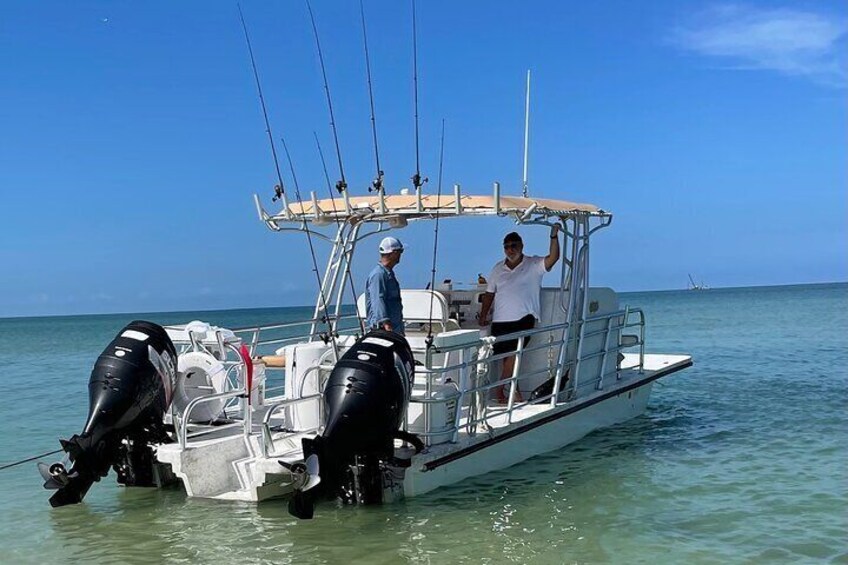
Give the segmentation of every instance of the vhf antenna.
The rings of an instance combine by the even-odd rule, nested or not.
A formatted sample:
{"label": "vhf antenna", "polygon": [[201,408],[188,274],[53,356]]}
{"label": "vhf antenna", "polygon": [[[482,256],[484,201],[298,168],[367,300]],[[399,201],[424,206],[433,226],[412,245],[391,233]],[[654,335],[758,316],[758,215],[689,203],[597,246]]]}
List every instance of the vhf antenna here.
{"label": "vhf antenna", "polygon": [[419,144],[419,129],[418,106],[418,83],[417,60],[417,32],[416,21],[415,0],[412,0],[413,47],[413,70],[414,92],[415,148],[416,171],[411,179],[417,195],[420,191],[421,186],[429,180],[426,178],[422,178],[420,174]]}
{"label": "vhf antenna", "polygon": [[523,177],[523,185],[522,192],[525,199],[528,195],[528,158],[529,136],[529,123],[530,101],[530,82],[531,72],[528,68],[527,75],[526,89],[525,112],[524,148]]}
{"label": "vhf antenna", "polygon": [[372,129],[376,166],[376,176],[369,188],[369,193],[373,188],[381,197],[383,190],[383,181],[384,173],[380,166],[380,162],[378,146],[378,139],[376,125],[374,99],[372,85],[370,61],[367,39],[366,22],[365,17],[363,0],[360,0],[360,7],[362,26],[364,49],[367,74],[367,79],[370,104]]}
{"label": "vhf antenna", "polygon": [[339,168],[340,179],[336,184],[336,188],[339,193],[344,193],[347,188],[336,125],[335,122],[333,109],[327,77],[324,60],[314,16],[309,0],[305,0],[308,10],[316,43],[324,83],[330,118],[330,124],[332,129],[335,145]]}
{"label": "vhf antenna", "polygon": [[262,111],[271,149],[277,177],[279,183],[274,187],[275,194],[271,201],[282,200],[284,210],[288,213],[288,204],[278,158],[272,133],[256,63],[246,24],[240,4],[237,4],[240,18],[244,33],[249,53]]}

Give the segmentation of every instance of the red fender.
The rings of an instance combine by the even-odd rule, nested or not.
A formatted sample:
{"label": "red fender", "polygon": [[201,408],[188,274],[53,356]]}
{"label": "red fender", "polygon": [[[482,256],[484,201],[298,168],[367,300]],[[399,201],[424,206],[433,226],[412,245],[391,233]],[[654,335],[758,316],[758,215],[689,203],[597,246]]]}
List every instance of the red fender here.
{"label": "red fender", "polygon": [[248,406],[251,402],[251,396],[253,376],[253,366],[248,347],[244,344],[242,344],[239,352],[246,369],[246,391]]}

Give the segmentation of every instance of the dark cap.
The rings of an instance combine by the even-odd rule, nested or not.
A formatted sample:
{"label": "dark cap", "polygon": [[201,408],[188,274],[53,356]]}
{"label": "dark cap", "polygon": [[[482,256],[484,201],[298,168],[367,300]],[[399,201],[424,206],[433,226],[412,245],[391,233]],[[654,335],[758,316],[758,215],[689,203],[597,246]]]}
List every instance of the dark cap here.
{"label": "dark cap", "polygon": [[516,232],[509,232],[504,238],[503,243],[505,244],[511,242],[516,242],[523,243],[522,239],[518,233]]}

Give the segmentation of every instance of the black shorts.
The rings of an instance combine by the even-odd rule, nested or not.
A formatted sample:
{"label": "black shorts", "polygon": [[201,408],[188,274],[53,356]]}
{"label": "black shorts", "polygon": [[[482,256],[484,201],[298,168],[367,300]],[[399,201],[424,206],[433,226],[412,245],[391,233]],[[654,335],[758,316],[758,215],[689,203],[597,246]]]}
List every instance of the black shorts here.
{"label": "black shorts", "polygon": [[[532,313],[516,321],[502,322],[493,322],[491,326],[491,336],[499,336],[534,328],[536,320]],[[495,343],[493,349],[495,355],[517,350],[518,343],[517,339],[504,341]],[[525,336],[522,340],[524,348],[529,344],[531,336]]]}

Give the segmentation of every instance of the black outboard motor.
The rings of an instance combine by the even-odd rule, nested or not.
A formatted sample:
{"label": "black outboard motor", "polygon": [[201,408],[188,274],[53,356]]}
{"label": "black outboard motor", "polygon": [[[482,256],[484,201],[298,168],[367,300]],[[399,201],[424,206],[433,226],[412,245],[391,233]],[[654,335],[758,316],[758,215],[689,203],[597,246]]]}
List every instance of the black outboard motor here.
{"label": "black outboard motor", "polygon": [[[386,464],[394,461],[394,439],[401,438],[414,443],[419,450],[423,446],[419,440],[399,429],[408,406],[414,379],[414,361],[412,352],[405,338],[396,333],[375,329],[355,343],[337,363],[330,375],[324,390],[324,403],[326,423],[323,433],[314,439],[303,439],[303,449],[307,467],[311,467],[320,474],[320,487],[316,490],[330,496],[338,496],[343,502],[366,504],[382,502],[382,477]],[[312,498],[314,491],[304,492],[298,490],[290,501],[289,511],[299,518],[311,518],[313,510]],[[317,455],[317,466],[309,463],[314,460]]]}
{"label": "black outboard motor", "polygon": [[39,463],[39,469],[46,480],[45,488],[58,490],[49,500],[53,507],[81,502],[93,483],[106,475],[110,466],[115,467],[120,483],[137,486],[153,485],[151,444],[168,441],[162,420],[170,404],[177,356],[174,346],[163,327],[146,321],[134,321],[125,327],[99,356],[90,376],[89,387],[89,414],[82,433],[59,442],[73,464],[68,472],[60,462],[50,465]]}

